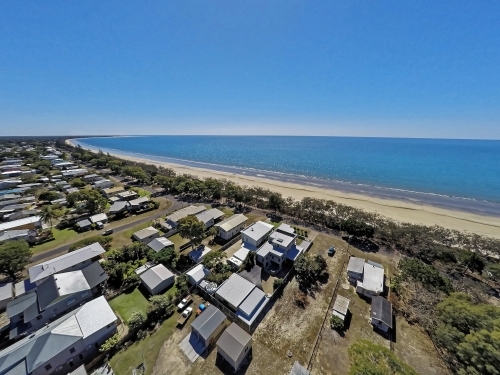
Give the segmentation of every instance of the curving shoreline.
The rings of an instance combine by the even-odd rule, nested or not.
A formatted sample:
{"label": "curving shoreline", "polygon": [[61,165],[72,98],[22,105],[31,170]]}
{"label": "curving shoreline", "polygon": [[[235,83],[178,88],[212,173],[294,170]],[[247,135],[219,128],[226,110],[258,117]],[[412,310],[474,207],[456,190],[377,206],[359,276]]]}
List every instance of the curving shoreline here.
{"label": "curving shoreline", "polygon": [[[350,193],[328,188],[283,181],[259,176],[255,176],[239,173],[227,172],[154,160],[149,158],[132,156],[117,152],[110,152],[111,155],[127,160],[152,164],[173,169],[176,173],[197,175],[202,178],[210,177],[226,179],[242,185],[255,186],[279,192],[285,197],[290,197],[297,199],[308,197],[333,200],[337,202],[380,214],[389,218],[403,222],[428,225],[438,225],[451,229],[456,229],[493,237],[500,238],[500,217],[488,216],[470,212],[449,209],[416,202],[392,199],[354,193]],[[85,145],[85,148],[95,153],[99,150]],[[74,140],[69,139],[65,142],[76,147]]]}

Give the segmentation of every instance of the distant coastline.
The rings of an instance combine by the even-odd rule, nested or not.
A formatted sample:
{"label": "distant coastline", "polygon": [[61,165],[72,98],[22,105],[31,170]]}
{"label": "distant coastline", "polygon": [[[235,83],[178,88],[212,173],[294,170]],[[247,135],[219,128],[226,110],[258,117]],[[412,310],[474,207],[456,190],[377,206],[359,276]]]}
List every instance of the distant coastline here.
{"label": "distant coastline", "polygon": [[[430,225],[439,225],[447,228],[460,230],[500,238],[500,214],[495,214],[495,209],[490,202],[471,202],[469,210],[463,203],[449,207],[442,197],[429,195],[429,203],[420,201],[410,195],[406,198],[395,199],[389,194],[390,190],[382,189],[378,192],[371,187],[361,187],[357,185],[347,186],[339,186],[336,190],[333,184],[327,186],[324,181],[314,181],[310,179],[286,176],[258,171],[241,170],[229,168],[205,165],[195,162],[175,162],[162,160],[158,157],[150,155],[132,155],[121,151],[102,149],[114,156],[128,160],[159,165],[173,169],[176,173],[197,175],[201,178],[211,177],[218,178],[225,178],[241,185],[257,186],[279,192],[285,197],[290,196],[295,199],[301,199],[307,197],[333,200],[344,204],[374,212],[395,220],[417,224]],[[78,139],[70,139],[66,142],[74,146],[80,143]],[[82,143],[84,148],[97,153],[98,149]],[[481,212],[481,203],[485,206]],[[488,215],[483,212],[492,211]]]}

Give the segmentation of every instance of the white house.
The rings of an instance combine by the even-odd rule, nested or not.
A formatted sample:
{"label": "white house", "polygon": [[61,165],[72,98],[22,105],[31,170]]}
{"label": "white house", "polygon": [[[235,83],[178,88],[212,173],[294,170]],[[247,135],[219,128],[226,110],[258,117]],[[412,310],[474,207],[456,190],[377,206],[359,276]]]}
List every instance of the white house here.
{"label": "white house", "polygon": [[369,261],[364,264],[363,279],[357,281],[356,288],[356,292],[370,298],[373,296],[377,296],[384,291],[384,270],[383,266],[374,262]]}
{"label": "white house", "polygon": [[241,214],[236,214],[224,220],[219,223],[215,224],[215,227],[218,228],[218,236],[225,240],[229,240],[238,234],[243,230],[248,219],[245,215]]}
{"label": "white house", "polygon": [[347,267],[347,275],[350,282],[354,284],[359,280],[363,279],[363,271],[364,267],[365,259],[351,256]]}
{"label": "white house", "polygon": [[102,180],[95,181],[93,185],[93,188],[98,189],[108,189],[114,187],[114,183],[110,180],[108,179],[100,179]]}
{"label": "white house", "polygon": [[168,247],[173,247],[174,243],[164,237],[159,237],[154,239],[146,245],[156,252],[158,252]]}
{"label": "white house", "polygon": [[159,237],[159,231],[153,227],[151,226],[146,228],[145,228],[136,232],[133,234],[133,238],[140,242],[147,243],[151,242],[154,239]]}
{"label": "white house", "polygon": [[203,264],[199,264],[193,268],[186,273],[187,276],[190,284],[193,285],[197,285],[209,274],[209,270],[205,268]]}
{"label": "white house", "polygon": [[253,248],[257,248],[265,242],[269,233],[274,229],[273,225],[260,221],[258,221],[246,228],[245,230],[241,231],[242,237],[242,241],[245,245],[245,247]]}
{"label": "white house", "polygon": [[142,283],[149,292],[153,295],[159,294],[174,284],[175,280],[174,274],[164,266],[161,263],[155,266],[150,268],[144,272],[140,274],[140,278]]}

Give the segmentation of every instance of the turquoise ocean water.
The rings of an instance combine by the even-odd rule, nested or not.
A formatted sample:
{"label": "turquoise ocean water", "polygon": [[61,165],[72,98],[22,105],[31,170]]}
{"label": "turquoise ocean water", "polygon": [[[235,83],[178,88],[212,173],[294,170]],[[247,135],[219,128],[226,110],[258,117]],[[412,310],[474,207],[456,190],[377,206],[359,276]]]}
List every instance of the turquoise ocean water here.
{"label": "turquoise ocean water", "polygon": [[118,137],[84,138],[76,140],[82,145],[122,154],[146,157],[151,159],[263,177],[388,198],[400,199],[485,214],[500,216],[500,141],[378,138],[333,137],[240,136],[142,136],[138,137]]}

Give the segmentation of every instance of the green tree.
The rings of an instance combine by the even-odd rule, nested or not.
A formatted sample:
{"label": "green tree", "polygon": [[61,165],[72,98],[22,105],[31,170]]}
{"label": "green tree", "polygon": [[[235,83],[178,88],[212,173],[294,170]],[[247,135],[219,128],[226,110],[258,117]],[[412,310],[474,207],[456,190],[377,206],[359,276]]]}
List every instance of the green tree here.
{"label": "green tree", "polygon": [[197,245],[201,244],[204,237],[205,227],[204,223],[199,220],[193,215],[190,215],[186,217],[179,220],[179,232],[182,238],[186,238],[190,240],[193,247]]}
{"label": "green tree", "polygon": [[177,292],[178,295],[180,295],[185,292],[189,289],[188,278],[188,276],[184,274],[182,274],[176,278],[175,285]]}
{"label": "green tree", "polygon": [[147,318],[145,313],[141,311],[133,311],[128,321],[127,322],[128,327],[129,325],[130,330],[133,330],[140,327],[145,323]]}
{"label": "green tree", "polygon": [[351,217],[345,221],[342,226],[342,229],[350,235],[358,237],[362,237],[371,238],[374,233],[374,227],[360,220],[355,219],[354,217]]}
{"label": "green tree", "polygon": [[147,309],[148,318],[155,319],[163,318],[172,314],[173,310],[172,302],[173,298],[171,294],[164,294],[162,295],[157,295],[150,297]]}
{"label": "green tree", "polygon": [[75,178],[70,181],[70,184],[72,187],[81,188],[85,186],[86,186],[86,182],[80,178]]}
{"label": "green tree", "polygon": [[50,231],[52,232],[53,222],[58,216],[58,212],[51,207],[53,206],[47,205],[43,206],[42,206],[41,210],[40,215],[41,220],[45,223],[49,223],[50,227]]}
{"label": "green tree", "polygon": [[173,246],[169,247],[165,248],[156,253],[155,252],[152,256],[152,257],[154,261],[162,263],[168,267],[176,268],[176,263],[179,258],[178,254]]}
{"label": "green tree", "polygon": [[332,329],[337,330],[342,330],[344,327],[344,322],[341,318],[336,315],[332,315],[330,321],[330,325]]}
{"label": "green tree", "polygon": [[81,190],[77,192],[69,194],[67,197],[68,203],[73,206],[78,202],[85,202],[85,209],[91,214],[102,212],[106,206],[107,202],[106,198],[101,195],[97,190],[92,189],[90,190]]}
{"label": "green tree", "polygon": [[99,349],[100,352],[103,353],[112,349],[119,343],[120,339],[120,337],[118,333],[117,333],[111,337],[104,342]]}
{"label": "green tree", "polygon": [[275,291],[277,289],[283,284],[284,280],[281,278],[276,278],[273,282],[273,291]]}
{"label": "green tree", "polygon": [[27,242],[24,240],[12,240],[0,244],[0,274],[8,275],[13,279],[15,279],[17,274],[22,271],[30,262],[32,253]]}
{"label": "green tree", "polygon": [[61,196],[62,195],[58,192],[54,191],[43,191],[39,196],[39,200],[46,201],[53,201],[60,198]]}
{"label": "green tree", "polygon": [[269,196],[268,205],[268,207],[273,210],[274,210],[275,214],[282,209],[284,201],[280,193],[274,193]]}

